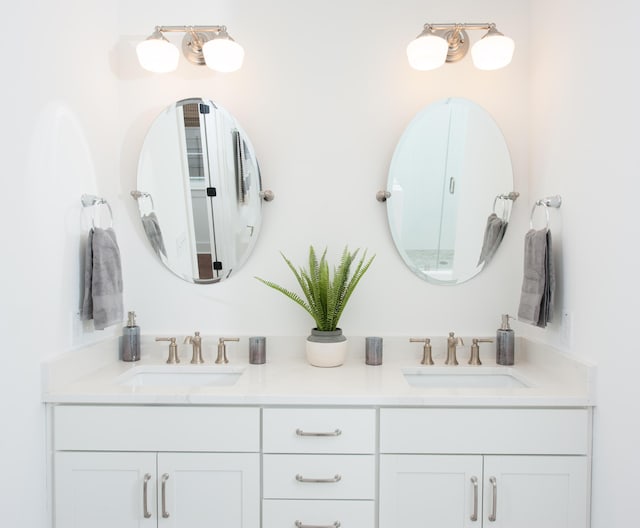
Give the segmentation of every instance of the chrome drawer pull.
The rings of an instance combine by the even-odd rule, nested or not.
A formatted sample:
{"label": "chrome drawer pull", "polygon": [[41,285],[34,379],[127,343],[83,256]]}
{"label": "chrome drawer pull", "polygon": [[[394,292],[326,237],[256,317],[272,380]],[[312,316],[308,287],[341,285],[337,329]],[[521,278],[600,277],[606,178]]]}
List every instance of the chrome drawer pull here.
{"label": "chrome drawer pull", "polygon": [[162,517],[165,518],[169,518],[170,516],[169,512],[166,509],[166,482],[169,478],[169,475],[166,473],[162,475],[161,501],[162,499]]}
{"label": "chrome drawer pull", "polygon": [[497,482],[496,478],[492,476],[489,480],[492,487],[492,511],[488,518],[490,522],[496,522],[497,506]]}
{"label": "chrome drawer pull", "polygon": [[338,474],[331,478],[322,479],[308,478],[303,477],[301,474],[297,474],[295,477],[298,482],[309,483],[335,483],[340,481],[342,477]]}
{"label": "chrome drawer pull", "polygon": [[473,476],[470,478],[473,488],[473,512],[470,517],[470,520],[474,522],[478,520],[478,481],[477,477]]}
{"label": "chrome drawer pull", "polygon": [[151,514],[148,510],[148,483],[152,476],[148,473],[144,474],[143,489],[143,514],[144,518],[150,518]]}
{"label": "chrome drawer pull", "polygon": [[331,432],[306,432],[298,428],[296,431],[296,435],[298,436],[329,437],[341,436],[342,432],[339,428]]}
{"label": "chrome drawer pull", "polygon": [[296,528],[340,528],[341,524],[339,521],[335,521],[335,522],[329,525],[313,525],[305,524],[298,520],[296,520],[294,524],[295,524]]}

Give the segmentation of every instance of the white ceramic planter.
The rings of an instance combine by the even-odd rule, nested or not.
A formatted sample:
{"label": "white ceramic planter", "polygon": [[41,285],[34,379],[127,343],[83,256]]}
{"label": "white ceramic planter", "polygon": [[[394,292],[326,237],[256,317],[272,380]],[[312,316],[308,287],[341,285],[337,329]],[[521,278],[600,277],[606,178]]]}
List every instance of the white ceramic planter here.
{"label": "white ceramic planter", "polygon": [[342,331],[338,329],[332,332],[324,332],[313,329],[311,335],[307,338],[306,345],[306,353],[307,361],[312,365],[318,367],[336,367],[342,365],[346,358],[348,343],[347,338],[342,335]]}

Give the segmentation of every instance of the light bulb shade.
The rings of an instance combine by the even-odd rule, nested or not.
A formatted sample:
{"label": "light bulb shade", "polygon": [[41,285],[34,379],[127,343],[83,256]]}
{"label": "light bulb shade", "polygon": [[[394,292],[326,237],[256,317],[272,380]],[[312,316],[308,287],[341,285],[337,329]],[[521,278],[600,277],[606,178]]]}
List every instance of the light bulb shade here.
{"label": "light bulb shade", "polygon": [[179,59],[179,49],[159,34],[159,39],[155,34],[146,40],[139,43],[136,47],[136,51],[140,65],[146,70],[157,73],[165,73],[174,71],[177,67]]}
{"label": "light bulb shade", "polygon": [[483,38],[474,44],[471,51],[473,63],[478,69],[485,70],[496,70],[505,67],[511,62],[515,47],[514,41],[510,38],[505,36],[494,30],[490,30]]}
{"label": "light bulb shade", "polygon": [[204,44],[202,49],[206,64],[211,69],[221,72],[234,72],[241,68],[244,57],[244,49],[237,43],[233,39],[225,37],[215,37]]}
{"label": "light bulb shade", "polygon": [[420,35],[407,46],[407,55],[410,66],[415,69],[423,71],[435,69],[443,65],[446,61],[448,49],[448,44],[445,39],[434,34],[429,31]]}

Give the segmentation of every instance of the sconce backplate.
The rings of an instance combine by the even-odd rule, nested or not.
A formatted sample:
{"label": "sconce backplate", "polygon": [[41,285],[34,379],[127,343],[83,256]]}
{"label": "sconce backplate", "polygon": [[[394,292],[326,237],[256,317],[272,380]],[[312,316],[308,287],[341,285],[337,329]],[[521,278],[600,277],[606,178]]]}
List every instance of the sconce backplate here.
{"label": "sconce backplate", "polygon": [[194,43],[194,38],[192,34],[188,32],[184,35],[182,42],[182,49],[185,56],[191,63],[198,65],[206,65],[202,50],[202,46],[212,38],[213,34],[202,32],[196,32],[197,37],[200,39],[200,43]]}
{"label": "sconce backplate", "polygon": [[447,40],[449,47],[447,55],[446,62],[451,63],[456,62],[463,58],[466,55],[469,48],[469,39],[468,35],[464,29],[459,29],[457,37],[454,38],[455,30],[453,29],[447,29],[445,30],[440,30],[434,31],[435,34]]}

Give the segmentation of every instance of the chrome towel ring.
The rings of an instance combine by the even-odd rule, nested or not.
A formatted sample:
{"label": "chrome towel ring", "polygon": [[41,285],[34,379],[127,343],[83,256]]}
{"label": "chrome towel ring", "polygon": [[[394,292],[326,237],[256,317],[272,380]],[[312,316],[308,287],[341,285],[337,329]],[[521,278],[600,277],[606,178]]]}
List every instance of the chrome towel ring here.
{"label": "chrome towel ring", "polygon": [[550,225],[550,221],[549,208],[551,207],[556,208],[560,208],[562,203],[562,197],[559,195],[551,196],[537,200],[534,204],[531,211],[530,220],[530,224],[529,222],[530,229],[533,229],[533,221],[535,212],[537,207],[540,206],[544,207],[546,223],[546,228],[548,229]]}
{"label": "chrome towel ring", "polygon": [[[113,227],[113,212],[111,207],[107,200],[101,197],[95,196],[96,195],[83,194],[81,197],[81,202],[84,207],[93,207],[97,208],[101,205],[107,206],[109,213],[109,227]],[[95,228],[96,226],[96,209],[93,209],[91,217],[92,227]]]}

